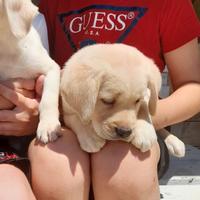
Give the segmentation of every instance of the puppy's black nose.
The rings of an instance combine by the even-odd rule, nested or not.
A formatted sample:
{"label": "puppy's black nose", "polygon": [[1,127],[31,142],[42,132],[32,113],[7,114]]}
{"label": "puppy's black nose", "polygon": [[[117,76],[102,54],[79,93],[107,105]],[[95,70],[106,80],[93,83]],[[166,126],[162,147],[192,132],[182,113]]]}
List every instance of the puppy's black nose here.
{"label": "puppy's black nose", "polygon": [[126,128],[122,128],[118,127],[120,128],[116,127],[115,130],[115,131],[117,135],[118,136],[122,138],[126,138],[126,137],[130,136],[131,132],[132,134],[132,129]]}

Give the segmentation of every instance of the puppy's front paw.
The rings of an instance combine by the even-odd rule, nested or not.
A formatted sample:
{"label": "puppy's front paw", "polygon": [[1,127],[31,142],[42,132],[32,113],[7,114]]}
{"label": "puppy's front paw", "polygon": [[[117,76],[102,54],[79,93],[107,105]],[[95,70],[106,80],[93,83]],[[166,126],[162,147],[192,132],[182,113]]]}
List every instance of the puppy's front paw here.
{"label": "puppy's front paw", "polygon": [[60,135],[60,131],[59,131],[61,127],[59,120],[55,119],[51,119],[53,120],[41,120],[39,123],[37,130],[37,139],[46,144],[46,143],[56,140]]}
{"label": "puppy's front paw", "polygon": [[97,152],[104,146],[105,142],[106,141],[95,134],[92,136],[88,137],[79,139],[79,141],[81,148],[85,151],[89,153],[93,153]]}
{"label": "puppy's front paw", "polygon": [[143,152],[150,150],[153,145],[157,140],[157,136],[155,131],[152,125],[146,122],[139,122],[136,126],[134,132],[134,136],[131,142],[132,144]]}
{"label": "puppy's front paw", "polygon": [[173,156],[178,157],[184,157],[185,155],[185,147],[184,143],[175,136],[171,134],[167,136],[164,141],[165,141],[167,147],[169,151]]}

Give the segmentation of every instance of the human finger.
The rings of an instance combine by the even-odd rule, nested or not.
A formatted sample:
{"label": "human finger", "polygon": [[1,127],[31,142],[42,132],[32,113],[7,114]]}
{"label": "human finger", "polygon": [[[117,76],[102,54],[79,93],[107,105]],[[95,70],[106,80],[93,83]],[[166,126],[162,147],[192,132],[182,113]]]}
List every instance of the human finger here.
{"label": "human finger", "polygon": [[22,94],[26,97],[33,98],[35,98],[35,91],[34,89],[35,85],[35,81],[33,79],[29,80],[25,79],[10,79],[12,80],[8,80],[1,82],[2,84],[12,89],[17,92]]}
{"label": "human finger", "polygon": [[34,110],[38,108],[38,102],[37,104],[35,99],[33,99],[27,98],[22,95],[23,94],[18,93],[7,87],[1,84],[0,85],[0,94],[7,99],[17,106],[18,106],[24,109],[29,110]]}
{"label": "human finger", "polygon": [[31,127],[32,128],[24,128],[27,126],[26,123],[21,123],[17,122],[13,123],[9,122],[0,122],[0,135],[9,136],[20,136],[31,135],[35,133],[36,129]]}
{"label": "human finger", "polygon": [[35,91],[33,90],[29,90],[20,88],[16,88],[15,90],[14,88],[14,91],[21,94],[25,97],[27,97],[33,99],[35,98]]}
{"label": "human finger", "polygon": [[23,89],[30,90],[34,90],[35,86],[35,80],[33,79],[25,79],[19,78],[16,78],[12,79],[6,80],[2,82],[1,83],[8,87],[12,89]]}
{"label": "human finger", "polygon": [[16,114],[14,111],[10,110],[1,110],[0,113],[0,122],[4,122],[17,121]]}
{"label": "human finger", "polygon": [[10,110],[14,108],[15,106],[15,105],[5,98],[1,96],[0,97],[0,110]]}
{"label": "human finger", "polygon": [[39,97],[40,96],[42,95],[43,87],[45,77],[46,76],[42,75],[38,77],[36,81],[35,88],[36,93]]}
{"label": "human finger", "polygon": [[36,116],[40,113],[38,112],[39,113],[34,113],[30,114],[29,112],[21,111],[23,112],[12,110],[0,110],[0,122],[15,122],[19,121],[24,122],[28,122],[32,120],[30,119],[34,116]]}

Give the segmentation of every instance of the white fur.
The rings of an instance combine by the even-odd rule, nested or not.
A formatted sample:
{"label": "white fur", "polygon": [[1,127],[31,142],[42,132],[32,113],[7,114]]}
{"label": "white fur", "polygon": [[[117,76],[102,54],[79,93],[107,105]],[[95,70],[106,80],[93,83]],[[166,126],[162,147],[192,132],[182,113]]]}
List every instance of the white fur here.
{"label": "white fur", "polygon": [[29,79],[36,78],[41,74],[45,75],[44,85],[42,97],[39,107],[40,115],[40,119],[37,131],[37,138],[46,143],[54,140],[58,137],[57,132],[60,127],[58,105],[60,74],[60,67],[49,57],[47,52],[42,45],[40,38],[35,28],[31,25],[34,17],[37,13],[37,8],[32,4],[30,0],[0,0],[0,9],[1,13],[0,20],[0,68],[0,80],[5,80],[13,78],[22,78]]}
{"label": "white fur", "polygon": [[159,131],[159,134],[163,137],[167,147],[171,155],[178,157],[184,157],[185,155],[185,146],[183,142],[175,136],[170,133],[170,132],[165,129],[163,129]]}

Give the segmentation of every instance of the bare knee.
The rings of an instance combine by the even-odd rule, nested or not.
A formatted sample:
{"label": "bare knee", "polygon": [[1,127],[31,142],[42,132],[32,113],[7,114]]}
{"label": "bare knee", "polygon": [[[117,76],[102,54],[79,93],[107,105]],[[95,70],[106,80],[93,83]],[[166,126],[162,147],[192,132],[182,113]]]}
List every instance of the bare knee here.
{"label": "bare knee", "polygon": [[[79,145],[75,136],[72,132],[66,130],[66,134],[64,135],[55,142],[45,145],[37,144],[35,140],[30,144],[29,151],[29,157],[31,162],[32,174],[32,183],[34,191],[39,199],[54,199],[54,195],[58,199],[71,199],[69,200],[78,199],[87,199],[88,195],[90,181],[89,172],[89,159],[88,155],[80,149]],[[51,197],[47,196],[51,193]],[[79,192],[77,195],[77,190]]]}
{"label": "bare knee", "polygon": [[1,164],[0,167],[0,175],[1,179],[0,184],[0,199],[8,200],[12,199],[19,200],[27,200],[27,199],[31,200],[35,200],[35,198],[32,191],[29,183],[26,177],[22,171],[16,167],[8,164]]}
{"label": "bare knee", "polygon": [[159,149],[157,145],[149,152],[145,153],[142,153],[132,146],[126,143],[120,142],[110,142],[102,151],[92,156],[92,164],[93,176],[92,178],[94,186],[95,199],[114,200],[120,199],[133,200],[131,199],[140,200],[155,200],[159,199],[159,192],[157,174],[157,164],[159,156]]}

